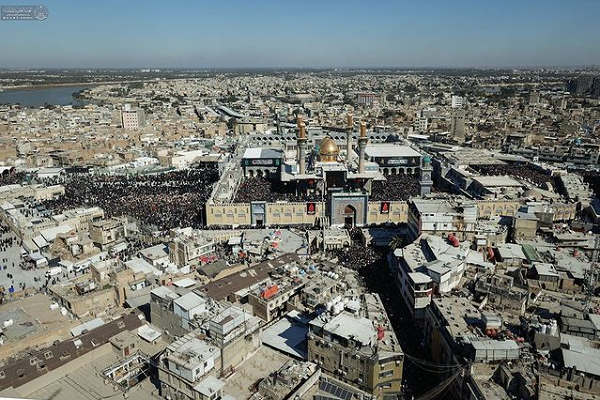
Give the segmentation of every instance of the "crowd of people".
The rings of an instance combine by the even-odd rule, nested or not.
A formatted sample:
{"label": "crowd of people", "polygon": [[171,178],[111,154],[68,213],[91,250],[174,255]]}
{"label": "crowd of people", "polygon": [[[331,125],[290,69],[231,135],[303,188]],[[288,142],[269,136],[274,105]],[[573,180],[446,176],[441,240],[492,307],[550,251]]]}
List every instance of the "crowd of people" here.
{"label": "crowd of people", "polygon": [[16,184],[20,184],[25,180],[26,174],[23,172],[12,172],[8,170],[1,174],[0,175],[0,186],[11,185]]}
{"label": "crowd of people", "polygon": [[584,180],[584,182],[588,183],[590,187],[590,189],[592,189],[595,194],[597,198],[600,198],[600,171],[586,171],[582,173]]}
{"label": "crowd of people", "polygon": [[49,200],[44,203],[45,207],[56,212],[83,206],[100,206],[108,217],[125,215],[157,230],[166,230],[181,226],[190,226],[198,228],[203,225],[202,216],[204,204],[210,195],[213,185],[219,178],[218,167],[212,163],[189,169],[160,174],[128,176],[122,175],[77,175],[67,176],[62,183],[65,187],[65,195],[55,200]]}
{"label": "crowd of people", "polygon": [[542,186],[544,183],[553,181],[552,177],[539,170],[529,165],[523,164],[500,164],[494,165],[473,165],[472,167],[480,173],[480,174],[490,176],[512,176],[526,181],[538,187]]}
{"label": "crowd of people", "polygon": [[[298,202],[309,202],[313,201],[318,202],[323,200],[320,195],[316,194],[297,193],[296,186],[292,185],[287,185],[266,179],[262,177],[253,177],[247,179],[241,183],[234,198],[234,202],[239,203],[246,203],[254,201],[258,201],[275,202],[279,201]],[[371,199],[375,201],[404,201],[419,195],[419,179],[417,175],[389,175],[385,181],[374,181],[372,185]]]}
{"label": "crowd of people", "polygon": [[420,191],[419,179],[417,175],[397,175],[389,175],[385,181],[372,181],[371,200],[376,201],[405,201],[411,198],[419,195]]}
{"label": "crowd of people", "polygon": [[359,245],[352,245],[352,246],[343,248],[336,251],[336,255],[340,264],[347,268],[355,270],[359,270],[370,267],[378,261],[382,256],[380,252],[371,247]]}
{"label": "crowd of people", "polygon": [[[16,244],[20,245],[21,241],[16,235],[14,235],[9,227],[3,224],[0,224],[0,252],[3,256],[11,248]],[[0,262],[4,267],[2,268],[6,269],[8,263],[10,262],[12,267],[15,267],[15,261],[10,261],[8,257],[0,257]]]}
{"label": "crowd of people", "polygon": [[258,201],[275,202],[279,201],[300,202],[321,201],[321,197],[310,194],[296,193],[296,186],[292,184],[287,185],[269,180],[263,177],[253,177],[245,180],[241,183],[235,196],[234,202],[239,203],[246,203],[254,201]]}

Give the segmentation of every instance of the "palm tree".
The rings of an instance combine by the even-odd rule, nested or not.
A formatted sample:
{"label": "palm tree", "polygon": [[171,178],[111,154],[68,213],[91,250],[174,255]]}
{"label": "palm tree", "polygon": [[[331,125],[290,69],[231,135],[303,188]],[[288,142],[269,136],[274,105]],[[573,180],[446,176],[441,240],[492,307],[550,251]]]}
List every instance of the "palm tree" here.
{"label": "palm tree", "polygon": [[402,237],[400,236],[395,236],[390,240],[389,247],[390,251],[392,251],[392,252],[397,249],[402,247],[403,243],[404,242]]}

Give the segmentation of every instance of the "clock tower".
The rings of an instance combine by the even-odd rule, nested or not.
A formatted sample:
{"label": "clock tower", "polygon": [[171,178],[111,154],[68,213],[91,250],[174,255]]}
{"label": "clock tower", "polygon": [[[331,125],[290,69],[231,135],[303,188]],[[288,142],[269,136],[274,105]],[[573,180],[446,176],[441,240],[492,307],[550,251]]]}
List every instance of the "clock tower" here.
{"label": "clock tower", "polygon": [[431,189],[433,185],[432,175],[433,169],[431,166],[431,158],[428,156],[424,156],[422,161],[422,165],[420,169],[420,195],[423,196],[427,195],[431,193]]}

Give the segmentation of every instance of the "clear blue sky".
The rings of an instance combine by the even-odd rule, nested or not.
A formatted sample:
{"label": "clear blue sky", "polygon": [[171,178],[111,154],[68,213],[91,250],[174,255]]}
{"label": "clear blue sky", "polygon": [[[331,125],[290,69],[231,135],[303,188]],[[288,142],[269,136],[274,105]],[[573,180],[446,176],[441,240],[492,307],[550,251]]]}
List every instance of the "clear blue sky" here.
{"label": "clear blue sky", "polygon": [[50,14],[46,21],[0,21],[0,68],[70,67],[74,68],[129,67],[249,68],[255,67],[448,67],[557,66],[600,65],[600,0],[302,0],[198,0],[192,1],[112,0],[0,0],[0,5],[46,4]]}

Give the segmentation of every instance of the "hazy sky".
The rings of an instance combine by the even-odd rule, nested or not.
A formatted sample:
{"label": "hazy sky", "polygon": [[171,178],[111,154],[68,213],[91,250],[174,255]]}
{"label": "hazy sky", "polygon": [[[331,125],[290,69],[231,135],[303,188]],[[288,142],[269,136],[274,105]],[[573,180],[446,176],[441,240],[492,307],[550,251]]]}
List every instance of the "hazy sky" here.
{"label": "hazy sky", "polygon": [[50,12],[46,21],[0,21],[0,68],[69,67],[188,67],[192,68],[297,67],[371,67],[560,66],[600,65],[600,0],[341,0],[197,0],[193,1],[111,0],[0,0],[0,5],[45,4]]}

